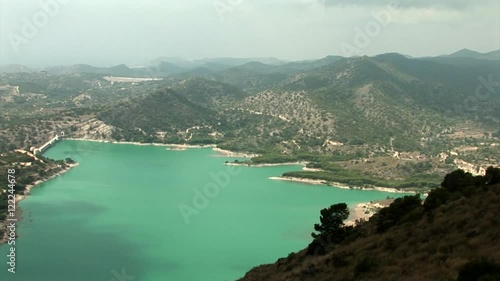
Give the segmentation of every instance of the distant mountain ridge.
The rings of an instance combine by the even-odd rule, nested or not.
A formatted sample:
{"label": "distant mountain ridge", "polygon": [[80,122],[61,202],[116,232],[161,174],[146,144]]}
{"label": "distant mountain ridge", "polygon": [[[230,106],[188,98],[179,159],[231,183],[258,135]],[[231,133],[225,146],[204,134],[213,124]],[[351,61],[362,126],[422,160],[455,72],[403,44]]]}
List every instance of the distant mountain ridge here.
{"label": "distant mountain ridge", "polygon": [[180,58],[174,57],[159,57],[147,63],[151,65],[155,65],[161,62],[169,62],[177,65],[184,68],[193,68],[200,67],[206,64],[212,64],[224,65],[229,67],[233,66],[237,66],[252,62],[259,62],[264,64],[275,65],[280,65],[288,62],[276,58],[270,57],[261,58],[257,57],[253,58],[233,58],[229,57],[209,58],[204,59],[188,60]]}
{"label": "distant mountain ridge", "polygon": [[[427,150],[446,128],[465,120],[474,120],[474,126],[484,126],[490,128],[500,125],[500,96],[493,94],[487,98],[476,99],[475,106],[481,110],[470,110],[465,103],[474,94],[479,82],[477,77],[487,77],[491,74],[495,82],[500,75],[500,69],[491,68],[481,62],[475,68],[421,59],[413,59],[394,53],[370,57],[345,58],[329,57],[323,60],[303,63],[298,70],[296,65],[287,68],[287,64],[276,67],[257,62],[252,62],[217,72],[204,73],[201,77],[187,77],[173,86],[175,92],[180,93],[194,103],[210,109],[217,109],[221,120],[234,117],[231,112],[239,109],[240,118],[254,118],[249,116],[264,114],[274,120],[259,132],[266,141],[283,142],[294,140],[299,147],[309,147],[314,150],[323,150],[320,146],[329,139],[348,144],[387,145],[392,142],[390,149],[406,151]],[[258,126],[257,119],[246,124],[247,128]],[[250,140],[245,132],[239,132],[241,139]],[[249,149],[256,147],[256,140],[246,145]],[[309,70],[310,64],[323,65]],[[134,104],[142,103],[139,98]],[[139,117],[141,112],[133,112]],[[122,125],[114,122],[118,128]],[[165,107],[172,108],[168,103]]]}
{"label": "distant mountain ridge", "polygon": [[37,71],[29,67],[17,64],[11,64],[9,65],[1,66],[0,69],[0,73],[20,73],[24,72],[28,73]]}
{"label": "distant mountain ridge", "polygon": [[478,59],[491,60],[500,60],[500,50],[491,51],[486,53],[482,53],[468,49],[463,49],[449,55],[445,55],[441,57],[468,58]]}
{"label": "distant mountain ridge", "polygon": [[[337,62],[346,58],[341,56],[330,55],[320,59],[301,61],[287,61],[278,59],[273,57],[237,58],[223,57],[191,60],[175,57],[159,57],[146,63],[145,65],[136,67],[130,67],[124,64],[108,67],[97,67],[85,64],[79,64],[64,66],[57,66],[42,68],[32,68],[21,65],[6,65],[0,67],[0,73],[32,72],[36,71],[45,70],[54,74],[87,73],[95,73],[118,76],[156,77],[177,75],[181,74],[185,76],[200,74],[208,74],[235,68],[246,71],[254,71],[272,73],[283,73],[287,74],[311,70]],[[451,63],[452,64],[470,64],[469,60],[473,60],[495,61],[500,60],[500,50],[493,51],[485,53],[481,53],[467,49],[463,49],[452,54],[433,57],[427,57],[424,59]],[[409,55],[404,57],[411,58]]]}
{"label": "distant mountain ridge", "polygon": [[[294,173],[292,177],[306,177],[361,186],[365,184],[390,187],[435,187],[437,175],[455,163],[457,153],[466,163],[483,164],[498,163],[500,154],[495,151],[500,133],[500,95],[496,81],[500,81],[500,69],[496,61],[461,57],[411,58],[394,52],[371,57],[365,56],[348,58],[329,56],[322,59],[288,63],[275,66],[256,61],[217,70],[201,67],[190,70],[168,62],[159,62],[155,68],[121,66],[98,68],[86,65],[78,65],[54,70],[71,74],[56,75],[48,71],[1,75],[4,88],[0,93],[0,98],[6,101],[5,110],[17,106],[31,110],[34,106],[60,108],[67,106],[92,114],[113,129],[103,136],[112,140],[165,143],[215,144],[224,149],[262,154],[264,158],[255,160],[266,163],[308,161],[325,172],[312,174]],[[149,71],[165,79],[130,83],[131,79],[108,81],[102,76],[150,75]],[[457,151],[465,146],[477,147],[473,155],[462,155]],[[407,164],[404,159],[420,160],[414,166]],[[478,84],[484,86],[477,95]],[[73,71],[84,71],[93,73],[73,73]],[[421,173],[416,178],[411,171]],[[447,162],[439,161],[448,155]],[[211,66],[222,66],[214,61]],[[341,169],[355,170],[346,172]]]}

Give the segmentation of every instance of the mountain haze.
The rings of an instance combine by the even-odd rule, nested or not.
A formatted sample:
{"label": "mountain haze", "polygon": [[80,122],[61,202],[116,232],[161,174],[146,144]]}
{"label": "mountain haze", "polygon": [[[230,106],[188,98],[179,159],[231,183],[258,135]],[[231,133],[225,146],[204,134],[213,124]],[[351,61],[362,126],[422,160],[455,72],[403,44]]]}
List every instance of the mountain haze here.
{"label": "mountain haze", "polygon": [[[321,172],[293,172],[287,176],[311,178],[360,186],[373,185],[396,187],[435,187],[440,177],[452,168],[463,167],[476,172],[500,160],[500,156],[494,149],[498,141],[500,122],[500,95],[496,81],[500,81],[498,61],[463,57],[411,58],[395,53],[381,55],[347,58],[332,56],[313,61],[290,62],[276,65],[255,61],[232,60],[242,64],[218,69],[227,59],[202,61],[212,64],[212,68],[200,67],[190,69],[176,65],[187,61],[160,62],[156,68],[132,68],[122,65],[109,68],[96,68],[84,65],[68,67],[64,75],[46,72],[3,74],[5,100],[25,101],[15,106],[7,103],[5,109],[12,113],[34,104],[46,108],[56,116],[62,106],[66,107],[65,114],[71,114],[72,120],[95,118],[100,121],[99,133],[89,130],[82,132],[72,123],[53,122],[51,126],[57,126],[59,131],[69,128],[77,134],[100,139],[145,142],[201,144],[217,144],[220,148],[263,154],[248,164],[305,161]],[[129,73],[148,78],[148,71],[161,80],[139,80],[133,83],[107,81],[102,76]],[[27,145],[28,132],[35,130],[31,125],[17,138],[8,137],[11,133],[5,131],[6,145]],[[44,112],[33,112],[30,118],[40,118]],[[92,72],[79,74],[72,71]],[[11,120],[7,114],[4,120]]]}

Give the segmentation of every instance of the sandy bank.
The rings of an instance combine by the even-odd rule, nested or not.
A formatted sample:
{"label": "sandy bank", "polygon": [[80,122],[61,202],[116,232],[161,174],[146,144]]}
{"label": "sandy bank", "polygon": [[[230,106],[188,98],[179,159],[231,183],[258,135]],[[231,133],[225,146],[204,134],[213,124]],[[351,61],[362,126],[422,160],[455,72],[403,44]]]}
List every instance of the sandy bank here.
{"label": "sandy bank", "polygon": [[274,180],[289,181],[302,183],[318,185],[322,185],[326,184],[326,182],[322,180],[317,180],[300,178],[290,177],[269,177],[269,179]]}
{"label": "sandy bank", "polygon": [[142,146],[159,146],[175,148],[183,149],[194,148],[214,148],[217,146],[215,145],[197,145],[179,144],[175,144],[153,143],[147,143],[133,142],[117,141],[99,140],[80,138],[64,138],[63,140],[85,141],[94,142],[104,143],[121,144],[135,145]]}
{"label": "sandy bank", "polygon": [[344,189],[349,189],[368,190],[372,190],[384,192],[393,193],[395,193],[416,194],[416,192],[414,191],[396,189],[396,188],[383,187],[373,186],[364,187],[356,186],[351,186],[337,182],[329,182],[329,184],[335,187],[341,188]]}
{"label": "sandy bank", "polygon": [[240,166],[259,167],[267,167],[282,166],[301,165],[305,166],[308,163],[304,162],[296,162],[278,163],[259,164],[240,163],[230,162],[224,164],[231,166]]}
{"label": "sandy bank", "polygon": [[212,148],[214,152],[220,153],[215,156],[226,157],[247,158],[251,158],[256,157],[261,155],[257,154],[253,154],[249,153],[237,152],[217,148],[217,146],[213,144],[207,145],[199,145],[177,144],[150,143],[130,142],[123,142],[102,140],[98,140],[79,138],[65,138],[65,140],[85,141],[105,143],[120,144],[136,145],[141,146],[159,146],[166,147],[167,150],[179,151],[183,151],[188,149],[197,148]]}
{"label": "sandy bank", "polygon": [[364,203],[360,203],[356,205],[350,209],[350,215],[348,219],[345,223],[347,225],[355,225],[357,221],[366,221],[375,214],[381,209],[389,206],[395,199],[386,199],[384,200],[380,200]]}
{"label": "sandy bank", "polygon": [[[148,145],[158,146],[162,146],[169,147],[171,151],[172,150],[185,150],[195,148],[216,148],[216,146],[214,145],[197,145],[179,144],[150,144]],[[142,144],[140,145],[144,145],[146,144]]]}
{"label": "sandy bank", "polygon": [[226,150],[215,147],[214,149],[213,147],[213,151],[220,153],[219,155],[225,157],[229,157],[246,158],[251,158],[261,156],[257,154],[245,153],[235,152],[228,150]]}
{"label": "sandy bank", "polygon": [[319,172],[324,171],[323,169],[313,168],[303,167],[302,171],[303,169],[303,171],[314,172]]}
{"label": "sandy bank", "polygon": [[305,183],[323,184],[328,185],[339,188],[346,189],[370,190],[392,193],[416,194],[416,191],[411,191],[399,190],[394,188],[382,187],[373,186],[367,187],[351,186],[337,182],[329,182],[325,180],[320,180],[304,178],[290,177],[271,177],[268,179],[277,180],[283,180],[296,182]]}

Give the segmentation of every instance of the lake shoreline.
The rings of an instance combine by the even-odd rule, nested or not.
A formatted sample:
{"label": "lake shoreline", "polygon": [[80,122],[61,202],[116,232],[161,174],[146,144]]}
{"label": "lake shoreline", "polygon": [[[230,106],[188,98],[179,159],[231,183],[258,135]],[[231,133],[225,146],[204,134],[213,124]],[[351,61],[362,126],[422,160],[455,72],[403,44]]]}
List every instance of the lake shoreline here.
{"label": "lake shoreline", "polygon": [[[16,194],[15,199],[15,219],[17,220],[15,223],[19,222],[22,218],[22,211],[19,205],[20,202],[24,200],[29,196],[31,189],[41,184],[57,177],[69,171],[73,168],[79,166],[78,162],[73,164],[69,164],[64,168],[56,173],[44,179],[38,180],[30,184],[26,185],[25,189],[22,194]],[[7,224],[8,224],[6,219],[1,223],[1,227],[6,230],[3,235],[0,239],[0,245],[1,245],[7,242],[8,232],[6,228]]]}
{"label": "lake shoreline", "polygon": [[[126,144],[142,146],[163,146],[170,150],[178,151],[182,151],[193,148],[212,148],[213,151],[220,153],[220,157],[251,158],[260,156],[262,155],[243,152],[237,152],[218,148],[216,144],[202,145],[174,144],[152,143],[128,142],[89,139],[79,138],[64,138],[64,140],[86,141],[117,144]],[[283,180],[302,183],[307,183],[331,185],[335,187],[346,189],[371,190],[394,193],[402,193],[415,194],[418,192],[411,190],[407,190],[407,191],[395,188],[374,186],[368,187],[353,186],[337,182],[331,182],[324,180],[319,180],[307,178],[289,177],[284,177],[272,177],[272,180]],[[242,162],[226,162],[225,165],[228,166],[261,167],[293,166],[303,166],[302,170],[305,171],[316,172],[323,171],[322,169],[310,168],[306,167],[310,162],[302,161],[298,161],[296,162],[272,163],[255,164]]]}
{"label": "lake shoreline", "polygon": [[274,163],[268,163],[258,164],[244,163],[232,162],[228,162],[224,164],[228,166],[235,166],[254,167],[267,167],[286,166],[290,166],[301,165],[305,167],[308,163],[309,162],[294,162]]}
{"label": "lake shoreline", "polygon": [[320,180],[307,178],[289,177],[285,177],[282,176],[278,177],[270,177],[269,179],[273,180],[292,181],[290,182],[304,183],[320,185],[326,185],[338,188],[344,189],[348,189],[374,191],[378,191],[392,193],[397,193],[416,194],[416,191],[408,190],[402,190],[394,188],[384,187],[372,186],[374,187],[366,187],[352,186],[345,184],[337,182],[331,182],[324,180]]}
{"label": "lake shoreline", "polygon": [[220,154],[220,156],[225,157],[247,158],[252,158],[260,156],[259,154],[255,154],[242,152],[236,152],[229,150],[222,149],[217,147],[214,147],[212,150]]}
{"label": "lake shoreline", "polygon": [[[194,148],[212,148],[213,151],[220,153],[220,157],[251,158],[260,156],[259,154],[255,154],[242,152],[237,152],[219,148],[215,144],[201,145],[177,144],[151,143],[100,140],[77,138],[64,138],[64,140],[85,141],[104,143],[137,145],[140,146],[161,146],[174,151],[182,151]],[[407,191],[399,189],[387,187],[381,187],[377,186],[367,187],[353,186],[337,182],[331,182],[324,180],[320,180],[308,178],[288,177],[279,176],[281,177],[270,177],[269,179],[295,182],[318,185],[328,185],[344,189],[371,190],[393,193],[399,193],[416,194],[417,192],[410,190]],[[241,162],[227,162],[224,164],[228,166],[261,167],[294,166],[296,165],[303,166],[302,171],[322,171],[321,169],[307,168],[309,162],[303,161],[299,161],[297,162],[271,163],[254,164]]]}
{"label": "lake shoreline", "polygon": [[304,178],[285,177],[284,177],[270,177],[267,179],[274,180],[287,181],[301,183],[315,185],[326,185],[327,183],[325,181],[321,180],[308,179]]}
{"label": "lake shoreline", "polygon": [[[183,151],[188,149],[211,148],[220,155],[214,155],[214,157],[224,157],[247,158],[251,158],[259,156],[258,154],[240,152],[236,152],[219,148],[215,144],[203,145],[173,144],[153,143],[125,142],[102,140],[98,140],[78,138],[64,138],[64,140],[82,141],[86,141],[102,143],[120,144],[124,144],[140,146],[157,146],[166,147],[166,149],[176,151]],[[307,178],[291,177],[276,176],[268,178],[271,180],[276,180],[292,182],[311,185],[322,185],[345,189],[370,190],[392,193],[400,193],[415,194],[415,191],[405,191],[394,188],[373,186],[374,187],[366,187],[352,186],[337,182]],[[351,207],[351,215],[345,225],[355,225],[357,221],[363,220],[367,220],[374,214],[383,207],[388,206],[388,204],[379,204],[378,202],[387,200],[378,200],[378,201],[358,203]],[[321,171],[321,169],[306,168],[309,162],[300,161],[300,162],[271,163],[255,164],[240,162],[226,162],[225,165],[230,166],[237,166],[254,167],[258,168],[263,167],[294,166],[302,166],[303,171]],[[25,194],[16,196],[16,205],[27,197],[31,189],[39,184],[54,178],[68,171],[79,164],[71,164],[71,165],[50,177],[46,179],[37,181],[30,185],[26,186]],[[6,232],[3,239],[0,241],[0,245],[6,242],[7,232]],[[16,210],[16,214],[22,215],[21,210]]]}
{"label": "lake shoreline", "polygon": [[223,149],[219,148],[214,144],[200,145],[178,144],[151,143],[132,142],[120,141],[96,140],[92,139],[76,138],[65,138],[62,140],[83,141],[96,142],[103,143],[120,144],[124,144],[142,146],[156,146],[165,147],[169,150],[178,151],[183,151],[189,149],[210,148],[220,154],[214,156],[237,158],[251,158],[261,156],[258,154],[243,152],[237,152]]}
{"label": "lake shoreline", "polygon": [[67,166],[63,169],[56,173],[45,179],[41,179],[34,182],[32,184],[26,185],[25,190],[22,195],[20,194],[16,195],[16,205],[23,200],[26,199],[30,192],[32,188],[36,187],[37,186],[42,183],[46,182],[63,174],[69,171],[73,168],[78,166],[79,164],[80,163],[75,163],[73,164],[66,164]]}

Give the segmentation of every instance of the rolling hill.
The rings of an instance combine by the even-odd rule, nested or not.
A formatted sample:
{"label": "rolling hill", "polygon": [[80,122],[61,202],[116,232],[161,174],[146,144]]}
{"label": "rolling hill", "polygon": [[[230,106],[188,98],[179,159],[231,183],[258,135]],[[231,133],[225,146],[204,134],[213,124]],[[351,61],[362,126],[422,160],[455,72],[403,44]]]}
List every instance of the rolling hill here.
{"label": "rolling hill", "polygon": [[[331,56],[321,60],[274,65],[253,61],[219,70],[200,68],[187,70],[172,63],[159,63],[158,73],[177,72],[162,80],[137,83],[113,83],[103,80],[101,73],[59,75],[47,73],[1,74],[9,89],[19,89],[20,95],[9,96],[13,91],[3,91],[1,98],[11,102],[4,107],[10,111],[1,120],[14,120],[16,112],[35,106],[50,108],[52,116],[57,116],[61,106],[75,108],[70,118],[98,118],[113,131],[111,139],[127,141],[202,144],[215,144],[226,149],[264,154],[250,163],[305,161],[322,172],[292,172],[292,176],[342,182],[359,186],[378,184],[382,186],[431,187],[437,185],[437,179],[453,168],[460,167],[477,172],[487,165],[500,162],[500,153],[495,147],[500,141],[500,101],[498,61],[458,57],[416,59],[394,53],[371,57],[346,58]],[[77,71],[139,71],[121,65],[107,69],[79,66]],[[26,135],[9,138],[16,143],[26,145]],[[40,118],[45,112],[36,112],[29,118]],[[222,63],[223,59],[203,61],[202,63]],[[55,121],[58,128],[74,126]],[[22,101],[14,108],[11,100]],[[11,132],[5,130],[4,136],[14,136]],[[109,138],[107,133],[98,139]]]}
{"label": "rolling hill", "polygon": [[[387,150],[408,151],[435,151],[431,148],[442,143],[448,131],[458,130],[465,122],[480,131],[492,131],[500,126],[500,95],[497,89],[477,97],[475,90],[483,79],[499,79],[500,70],[478,62],[475,68],[421,59],[413,59],[397,54],[386,54],[373,57],[365,57],[342,59],[322,67],[296,73],[279,73],[274,66],[253,62],[208,75],[209,80],[185,79],[174,86],[193,103],[209,108],[216,106],[222,119],[228,110],[239,108],[242,114],[262,114],[286,122],[286,126],[272,128],[277,141],[296,141],[297,147],[317,149],[328,139],[348,144],[367,144]],[[282,97],[291,97],[293,102],[288,103]],[[267,141],[274,138],[266,137]]]}

